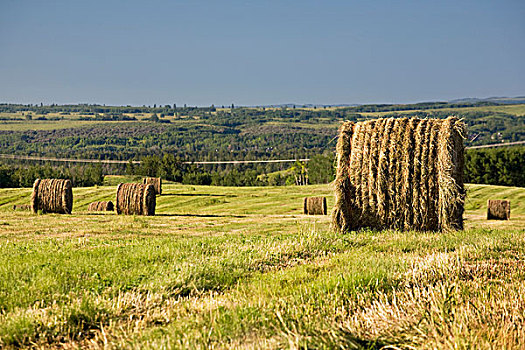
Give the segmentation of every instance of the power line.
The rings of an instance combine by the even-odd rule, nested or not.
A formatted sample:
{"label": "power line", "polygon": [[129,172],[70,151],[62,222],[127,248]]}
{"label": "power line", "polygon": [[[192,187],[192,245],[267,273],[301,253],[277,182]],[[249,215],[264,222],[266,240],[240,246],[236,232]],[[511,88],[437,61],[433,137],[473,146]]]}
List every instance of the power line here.
{"label": "power line", "polygon": [[311,159],[305,158],[301,159],[294,159],[272,160],[253,160],[231,161],[212,161],[190,162],[183,162],[186,164],[239,164],[260,163],[275,163],[294,162],[298,161],[305,162],[309,161]]}
{"label": "power line", "polygon": [[502,143],[483,145],[466,147],[466,149],[470,149],[487,148],[500,147],[518,145],[525,144],[525,141],[517,141],[515,142]]}
{"label": "power line", "polygon": [[[46,161],[61,162],[84,163],[91,163],[114,164],[128,164],[130,161],[116,160],[106,160],[84,159],[57,158],[48,157],[26,156],[16,155],[0,154],[0,158],[9,159],[23,160]],[[140,164],[140,161],[131,161],[133,164]]]}
{"label": "power line", "polygon": [[[45,161],[60,162],[83,163],[90,163],[113,164],[129,164],[130,161],[120,160],[106,160],[84,159],[57,158],[49,157],[26,156],[20,155],[16,155],[0,154],[0,158],[9,159],[22,160]],[[193,162],[189,161],[181,162],[184,164],[207,165],[208,164],[239,164],[262,163],[279,163],[294,162],[299,161],[306,162],[310,160],[307,158],[300,159],[292,159],[270,160],[242,160],[220,161],[197,161]],[[131,161],[131,164],[140,164],[142,161]]]}

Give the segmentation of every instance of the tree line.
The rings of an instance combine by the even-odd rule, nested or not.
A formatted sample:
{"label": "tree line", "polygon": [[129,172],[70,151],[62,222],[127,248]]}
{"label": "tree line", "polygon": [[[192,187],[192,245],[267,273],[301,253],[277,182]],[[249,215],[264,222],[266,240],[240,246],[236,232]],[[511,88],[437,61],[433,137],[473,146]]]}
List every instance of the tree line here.
{"label": "tree line", "polygon": [[[329,183],[335,179],[335,158],[333,153],[327,152],[322,154],[312,156],[308,163],[282,164],[240,164],[206,165],[184,164],[182,159],[170,154],[145,156],[138,166],[130,162],[126,166],[93,164],[72,166],[68,165],[32,164],[25,162],[0,164],[0,187],[31,187],[36,178],[70,178],[75,186],[80,187],[102,185],[105,174],[120,174],[161,177],[167,180],[185,184],[227,186],[278,186],[298,184],[312,184]],[[465,182],[471,183],[525,187],[525,146],[488,149],[470,149],[465,152]]]}
{"label": "tree line", "polygon": [[[39,114],[58,113],[79,113],[88,115],[98,113],[163,113],[167,114],[192,112],[198,114],[209,112],[215,112],[217,109],[215,105],[207,106],[192,106],[172,104],[147,106],[133,106],[129,105],[125,106],[109,106],[97,104],[77,104],[73,105],[47,104],[20,104],[0,103],[0,112],[9,113],[32,111]],[[427,102],[408,104],[372,104],[343,107],[338,108],[334,111],[340,111],[353,113],[364,112],[379,112],[434,109],[453,108],[460,108],[502,105],[500,103],[485,101],[477,102]],[[284,105],[279,108],[271,107],[237,107],[233,104],[226,106],[219,106],[223,109],[238,110],[264,110],[305,110],[312,111],[304,106],[288,106]],[[314,105],[313,110],[325,110],[329,113],[334,110],[326,109],[328,106],[315,107]]]}
{"label": "tree line", "polygon": [[32,187],[35,180],[39,178],[42,179],[47,178],[70,179],[75,187],[86,187],[103,184],[104,174],[103,167],[99,164],[94,164],[78,166],[52,166],[51,164],[41,165],[14,165],[13,164],[0,164],[0,187],[7,188]]}
{"label": "tree line", "polygon": [[525,187],[525,147],[520,146],[518,147],[505,147],[488,149],[472,149],[466,151],[465,160],[465,179],[467,183],[514,186]]}

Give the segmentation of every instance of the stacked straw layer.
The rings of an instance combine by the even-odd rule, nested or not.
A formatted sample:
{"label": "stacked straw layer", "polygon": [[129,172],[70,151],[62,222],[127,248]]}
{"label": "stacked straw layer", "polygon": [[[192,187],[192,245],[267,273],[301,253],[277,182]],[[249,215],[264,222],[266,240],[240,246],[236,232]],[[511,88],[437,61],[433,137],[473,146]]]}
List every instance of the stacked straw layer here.
{"label": "stacked straw layer", "polygon": [[155,215],[155,208],[156,204],[155,189],[152,185],[133,183],[122,183],[117,186],[116,207],[117,214],[132,215],[143,215],[150,216]]}
{"label": "stacked straw layer", "polygon": [[114,210],[114,206],[112,201],[96,201],[98,202],[93,202],[89,204],[88,209],[88,211],[112,211]]}
{"label": "stacked straw layer", "polygon": [[326,198],[324,197],[305,197],[303,201],[304,213],[304,214],[309,215],[326,215],[327,213],[327,209]]}
{"label": "stacked straw layer", "polygon": [[44,213],[50,213],[71,214],[73,203],[72,184],[70,180],[54,179],[37,179],[34,184],[31,199],[31,207],[33,212],[36,213],[40,210]]}
{"label": "stacked straw layer", "polygon": [[465,125],[455,117],[444,119],[392,118],[380,119],[357,123],[347,122],[341,126],[337,148],[337,173],[335,183],[335,206],[332,215],[332,225],[335,230],[342,232],[367,227],[380,229],[389,228],[405,230],[429,230],[462,229],[463,225],[462,217],[465,192],[463,180],[464,154],[463,136],[465,132]]}
{"label": "stacked straw layer", "polygon": [[157,195],[161,195],[162,193],[162,181],[160,177],[159,178],[153,177],[145,177],[147,178],[143,178],[143,184],[149,184],[154,186],[155,192]]}

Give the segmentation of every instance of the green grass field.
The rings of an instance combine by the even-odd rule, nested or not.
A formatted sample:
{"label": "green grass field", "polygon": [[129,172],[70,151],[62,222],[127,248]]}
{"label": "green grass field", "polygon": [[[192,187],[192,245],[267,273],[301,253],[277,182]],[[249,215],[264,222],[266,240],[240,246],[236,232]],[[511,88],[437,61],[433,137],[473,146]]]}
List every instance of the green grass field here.
{"label": "green grass field", "polygon": [[[499,186],[468,185],[464,231],[436,233],[431,232],[361,231],[339,236],[329,231],[329,216],[306,216],[302,214],[302,197],[320,195],[327,196],[329,206],[334,205],[330,185],[275,187],[219,187],[164,184],[162,196],[157,197],[157,217],[118,216],[113,213],[89,213],[86,206],[94,200],[114,200],[116,186],[74,188],[73,215],[38,215],[12,210],[13,204],[28,204],[31,189],[0,189],[0,347],[71,348],[344,348],[521,348],[525,340],[525,189]],[[484,216],[487,198],[511,199],[511,221],[486,221]]]}

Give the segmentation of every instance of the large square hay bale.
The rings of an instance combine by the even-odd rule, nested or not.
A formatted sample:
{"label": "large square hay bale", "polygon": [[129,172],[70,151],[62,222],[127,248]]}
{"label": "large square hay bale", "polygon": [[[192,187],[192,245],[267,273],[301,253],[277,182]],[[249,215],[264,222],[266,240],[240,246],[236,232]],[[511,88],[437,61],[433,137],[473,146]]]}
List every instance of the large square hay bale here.
{"label": "large square hay bale", "polygon": [[332,226],[335,230],[343,232],[365,227],[381,229],[388,228],[406,230],[428,230],[463,229],[463,209],[465,194],[463,179],[464,161],[464,145],[465,125],[455,117],[444,119],[392,118],[379,119],[356,123],[346,122],[341,126],[337,148],[337,174],[335,182],[335,191],[336,201],[332,216]]}

